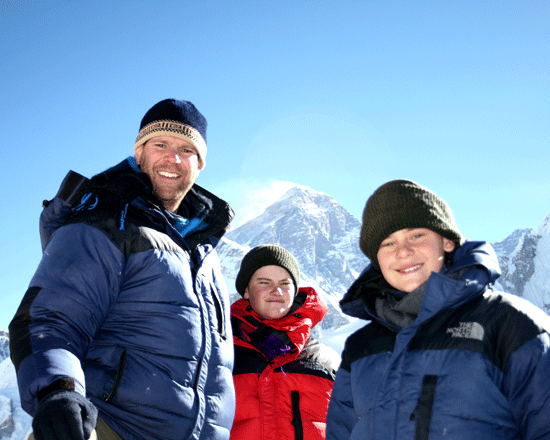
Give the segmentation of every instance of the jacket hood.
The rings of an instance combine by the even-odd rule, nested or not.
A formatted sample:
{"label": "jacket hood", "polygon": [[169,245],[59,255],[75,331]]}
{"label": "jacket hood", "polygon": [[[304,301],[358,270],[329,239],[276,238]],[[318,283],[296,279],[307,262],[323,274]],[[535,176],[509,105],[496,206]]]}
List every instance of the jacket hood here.
{"label": "jacket hood", "polygon": [[[486,242],[466,241],[463,245],[455,249],[451,254],[452,264],[438,273],[433,272],[426,284],[424,299],[419,317],[432,314],[442,309],[457,305],[483,293],[486,289],[492,286],[501,273],[496,254],[491,244]],[[362,273],[349,289],[340,302],[341,310],[347,315],[367,320],[378,319],[374,311],[374,302],[377,297],[383,294],[390,294],[397,291],[386,282],[380,271],[376,270],[372,265],[368,265]]]}
{"label": "jacket hood", "polygon": [[286,332],[293,344],[297,347],[300,353],[308,340],[312,328],[322,320],[328,311],[328,308],[325,302],[313,288],[309,287],[301,287],[298,291],[293,305],[289,313],[285,316],[281,318],[273,320],[265,320],[251,308],[250,302],[246,299],[242,298],[233,303],[231,307],[231,316],[233,320],[237,320],[244,321],[255,326],[265,325],[273,328],[276,330]]}

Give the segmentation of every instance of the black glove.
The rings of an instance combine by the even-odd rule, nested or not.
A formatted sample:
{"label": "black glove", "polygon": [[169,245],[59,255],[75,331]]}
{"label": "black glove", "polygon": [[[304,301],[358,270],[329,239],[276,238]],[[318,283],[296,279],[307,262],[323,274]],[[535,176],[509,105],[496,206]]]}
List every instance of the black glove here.
{"label": "black glove", "polygon": [[96,425],[98,413],[97,408],[86,398],[77,392],[73,391],[56,391],[46,396],[40,401],[38,409],[32,423],[34,435],[36,440],[88,440],[92,432]]}

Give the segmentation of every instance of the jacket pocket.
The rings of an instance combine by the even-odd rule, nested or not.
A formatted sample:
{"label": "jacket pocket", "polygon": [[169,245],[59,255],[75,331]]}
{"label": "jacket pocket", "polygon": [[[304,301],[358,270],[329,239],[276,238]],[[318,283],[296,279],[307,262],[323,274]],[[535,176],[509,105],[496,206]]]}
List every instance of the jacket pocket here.
{"label": "jacket pocket", "polygon": [[103,390],[102,389],[104,402],[110,402],[115,395],[121,380],[124,370],[126,359],[127,350],[125,348],[120,356],[118,368],[116,374],[104,383]]}
{"label": "jacket pocket", "polygon": [[429,430],[432,414],[432,410],[435,394],[437,380],[437,376],[433,375],[426,375],[423,377],[421,393],[416,407],[413,413],[411,414],[410,419],[412,421],[416,420],[415,440],[429,440]]}

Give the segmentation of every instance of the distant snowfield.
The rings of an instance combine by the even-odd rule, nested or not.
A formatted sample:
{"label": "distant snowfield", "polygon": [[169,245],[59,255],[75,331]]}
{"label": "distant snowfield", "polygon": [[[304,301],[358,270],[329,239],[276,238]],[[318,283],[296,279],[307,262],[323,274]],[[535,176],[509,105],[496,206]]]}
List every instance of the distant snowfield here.
{"label": "distant snowfield", "polygon": [[358,319],[354,321],[340,327],[335,330],[330,331],[324,330],[322,334],[319,338],[320,341],[332,348],[341,356],[343,349],[345,345],[345,342],[348,336],[365,325],[368,322],[366,321]]}
{"label": "distant snowfield", "polygon": [[21,407],[14,365],[8,357],[0,363],[0,430],[1,440],[26,440],[32,431],[32,419]]}
{"label": "distant snowfield", "polygon": [[0,389],[4,389],[8,388],[17,387],[14,365],[9,358],[4,360],[0,364]]}
{"label": "distant snowfield", "polygon": [[536,254],[534,260],[534,276],[525,284],[524,298],[541,308],[547,310],[550,305],[550,235],[548,229],[547,223],[544,223],[545,227],[541,226],[537,232],[540,238],[537,244]]}

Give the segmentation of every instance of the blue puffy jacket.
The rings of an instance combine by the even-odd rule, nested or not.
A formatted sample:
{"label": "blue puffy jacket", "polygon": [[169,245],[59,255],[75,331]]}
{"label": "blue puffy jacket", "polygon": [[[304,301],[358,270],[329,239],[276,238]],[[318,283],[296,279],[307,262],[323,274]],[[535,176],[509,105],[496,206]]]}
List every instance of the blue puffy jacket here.
{"label": "blue puffy jacket", "polygon": [[335,381],[327,418],[327,439],[409,440],[414,439],[469,440],[550,439],[550,318],[539,309],[519,297],[491,290],[491,285],[500,274],[497,257],[489,243],[467,242],[453,252],[453,265],[439,273],[433,273],[427,282],[420,312],[412,324],[399,328],[378,318],[374,308],[374,300],[381,292],[391,290],[380,273],[369,266],[350,288],[341,302],[342,311],[350,315],[371,321],[347,339],[340,367]]}
{"label": "blue puffy jacket", "polygon": [[[16,369],[23,408],[33,416],[42,393],[66,384],[68,377],[78,392],[85,394],[98,408],[101,417],[125,439],[228,439],[234,415],[235,399],[232,376],[233,360],[232,334],[229,317],[229,300],[215,248],[233,216],[231,208],[224,202],[196,185],[188,193],[176,215],[167,212],[150,196],[150,180],[129,159],[90,180],[77,194],[64,191],[49,204],[42,215],[43,257],[19,309],[10,326],[11,353]],[[83,202],[72,207],[68,199],[76,197]]]}

